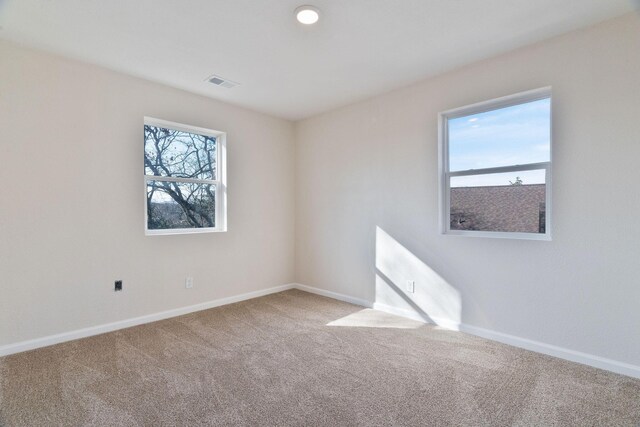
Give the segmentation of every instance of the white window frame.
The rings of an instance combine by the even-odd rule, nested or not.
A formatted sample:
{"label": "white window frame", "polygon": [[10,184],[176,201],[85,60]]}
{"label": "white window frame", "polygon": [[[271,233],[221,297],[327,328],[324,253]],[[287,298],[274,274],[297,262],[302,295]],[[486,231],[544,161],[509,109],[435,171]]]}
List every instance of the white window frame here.
{"label": "white window frame", "polygon": [[[209,129],[144,116],[144,125],[165,128],[190,133],[214,137],[216,141],[216,180],[211,180],[190,178],[168,177],[149,175],[146,174],[146,170],[143,160],[144,192],[144,222],[145,236],[162,235],[191,234],[219,232],[227,232],[227,192],[226,169],[226,133]],[[215,214],[215,227],[168,229],[156,229],[152,230],[148,229],[147,204],[147,187],[148,181],[164,181],[179,182],[202,183],[214,185],[216,189]]]}
{"label": "white window frame", "polygon": [[[457,118],[490,111],[544,99],[549,98],[552,106],[552,95],[551,87],[545,87],[453,109],[439,113],[438,117],[439,141],[439,183],[440,229],[442,234],[460,236],[538,240],[551,240],[552,220],[552,199],[551,195],[552,181],[552,156],[553,150],[552,113],[550,119],[550,154],[549,161],[540,163],[478,169],[450,172],[449,167],[449,154],[448,121]],[[545,183],[545,233],[503,232],[466,230],[451,230],[450,225],[450,181],[451,177],[534,170],[544,169],[546,174]]]}

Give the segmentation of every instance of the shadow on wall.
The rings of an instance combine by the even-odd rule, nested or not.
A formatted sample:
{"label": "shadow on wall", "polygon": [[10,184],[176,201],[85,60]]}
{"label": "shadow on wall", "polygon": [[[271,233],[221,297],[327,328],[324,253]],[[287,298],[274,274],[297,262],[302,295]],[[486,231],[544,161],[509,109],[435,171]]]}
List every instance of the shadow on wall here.
{"label": "shadow on wall", "polygon": [[[375,286],[375,308],[420,319],[446,328],[458,330],[461,322],[461,297],[459,292],[426,264],[387,233],[379,227],[376,227],[375,265],[376,269]],[[408,282],[414,282],[414,293],[408,290]]]}

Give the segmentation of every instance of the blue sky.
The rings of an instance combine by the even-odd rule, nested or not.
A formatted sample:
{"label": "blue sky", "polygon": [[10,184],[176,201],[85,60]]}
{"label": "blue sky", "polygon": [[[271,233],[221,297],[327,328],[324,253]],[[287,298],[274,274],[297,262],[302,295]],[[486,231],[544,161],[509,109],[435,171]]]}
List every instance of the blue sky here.
{"label": "blue sky", "polygon": [[[449,137],[450,171],[456,171],[543,162],[550,160],[550,99],[540,100],[488,112],[471,115],[449,120]],[[516,176],[520,176],[525,184],[544,183],[544,171],[528,171],[506,174],[497,174],[457,178],[454,186],[498,185],[509,185],[509,180],[514,181]]]}

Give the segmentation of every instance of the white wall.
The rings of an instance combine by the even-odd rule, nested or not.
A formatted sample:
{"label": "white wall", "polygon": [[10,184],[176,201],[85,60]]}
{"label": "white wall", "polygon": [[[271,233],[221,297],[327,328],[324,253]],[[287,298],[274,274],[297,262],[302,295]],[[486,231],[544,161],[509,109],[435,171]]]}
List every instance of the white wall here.
{"label": "white wall", "polygon": [[[0,346],[7,344],[203,302],[292,282],[294,277],[294,152],[292,123],[96,67],[21,48],[6,42],[0,44]],[[144,115],[228,132],[228,233],[144,237],[143,140],[143,119]],[[124,280],[124,292],[116,293],[113,289],[115,279]],[[194,276],[194,289],[184,289],[185,276]]]}
{"label": "white wall", "polygon": [[[460,69],[384,95],[297,123],[296,128],[296,230],[297,282],[402,309],[417,310],[441,323],[462,323],[640,366],[640,201],[640,19],[635,14],[627,16]],[[440,111],[548,85],[553,86],[553,175],[553,242],[442,236],[438,228],[437,115]],[[416,294],[402,297],[406,279],[416,279]]]}
{"label": "white wall", "polygon": [[[476,64],[297,124],[288,122],[99,68],[0,42],[0,346],[276,286],[294,281],[400,309],[413,310],[446,326],[460,323],[518,336],[640,366],[640,223],[635,217],[640,210],[640,168],[640,19],[631,15]],[[549,84],[554,90],[554,241],[548,242],[441,236],[438,231],[437,178],[437,112]],[[219,234],[145,237],[143,232],[142,119],[145,115],[228,132],[229,232]],[[406,295],[402,290],[407,279],[416,280],[416,294]],[[124,292],[114,293],[113,280],[124,279]],[[184,290],[184,277],[195,277],[195,288]]]}

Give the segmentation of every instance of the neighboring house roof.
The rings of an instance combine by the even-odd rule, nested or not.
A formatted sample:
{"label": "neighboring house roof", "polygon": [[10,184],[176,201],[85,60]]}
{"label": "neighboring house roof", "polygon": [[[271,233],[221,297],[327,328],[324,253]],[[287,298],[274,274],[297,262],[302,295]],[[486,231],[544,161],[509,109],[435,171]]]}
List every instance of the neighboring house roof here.
{"label": "neighboring house roof", "polygon": [[537,233],[544,232],[545,224],[545,184],[540,184],[528,185],[491,186],[479,187],[461,187],[451,188],[450,198],[451,214],[451,230],[475,230]]}

